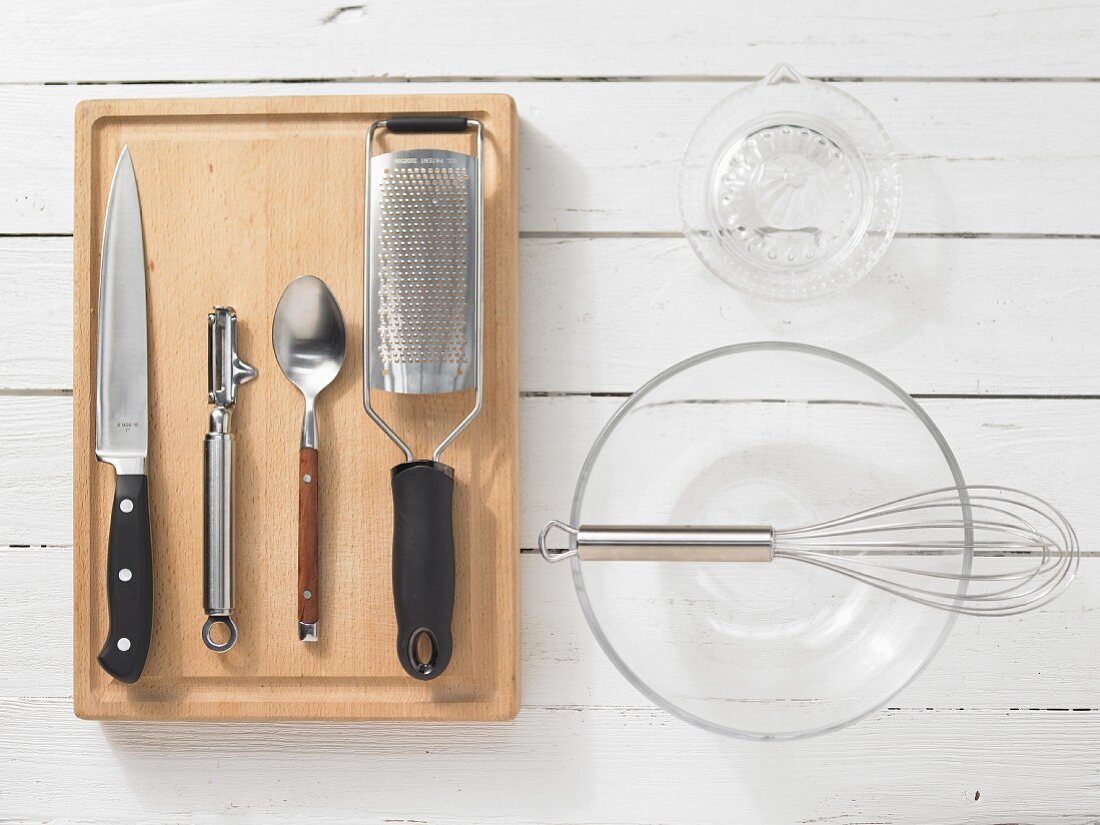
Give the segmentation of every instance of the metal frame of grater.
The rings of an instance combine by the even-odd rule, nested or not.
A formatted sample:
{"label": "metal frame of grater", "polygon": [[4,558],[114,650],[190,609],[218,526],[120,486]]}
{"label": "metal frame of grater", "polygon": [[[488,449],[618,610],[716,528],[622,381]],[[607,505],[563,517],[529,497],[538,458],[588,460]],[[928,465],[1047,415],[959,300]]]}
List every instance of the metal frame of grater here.
{"label": "metal frame of grater", "polygon": [[[483,197],[483,125],[476,119],[465,118],[465,128],[476,128],[476,169],[474,199],[476,213],[474,230],[475,292],[474,322],[475,330],[475,403],[468,415],[440,442],[433,452],[432,460],[437,462],[442,453],[479,413],[482,407],[483,369],[484,266],[483,255],[484,212]],[[364,375],[363,397],[365,410],[372,419],[404,453],[408,462],[413,460],[413,453],[406,443],[389,425],[372,406],[369,393],[375,379],[372,373],[371,340],[374,330],[369,321],[373,316],[371,262],[372,258],[371,199],[372,176],[371,162],[375,132],[381,128],[389,128],[391,118],[373,122],[368,131],[366,150],[365,226],[364,239],[364,316],[363,351]]]}
{"label": "metal frame of grater", "polygon": [[[393,468],[391,478],[394,499],[393,582],[398,657],[405,671],[416,680],[434,679],[446,670],[452,651],[451,628],[454,594],[453,469],[439,461],[443,452],[481,411],[483,394],[484,282],[483,124],[464,116],[406,115],[375,121],[367,131],[364,225],[364,262],[363,403],[368,415],[405,455],[405,462]],[[434,336],[432,326],[448,306],[447,295],[440,299],[438,283],[419,290],[427,308],[416,306],[418,287],[407,287],[410,294],[402,295],[390,285],[389,301],[375,307],[375,292],[387,296],[382,264],[375,266],[375,232],[382,238],[382,220],[375,226],[373,156],[375,134],[382,128],[395,133],[461,133],[473,128],[476,133],[476,155],[437,149],[397,150],[377,156],[398,167],[403,162],[426,172],[427,181],[400,184],[413,189],[389,208],[409,211],[415,225],[416,196],[427,192],[435,170],[462,167],[466,172],[467,206],[472,199],[472,225],[465,233],[474,237],[472,257],[468,241],[462,249],[466,259],[465,299],[462,303],[464,335],[460,351],[448,340],[446,327]],[[443,394],[471,389],[471,371],[475,398],[472,409],[435,447],[430,461],[416,461],[409,446],[371,405],[370,389],[407,394]],[[416,268],[439,263],[431,257],[454,253],[445,236],[434,237],[423,231],[412,241],[396,238],[396,244],[427,243],[429,247],[401,251],[413,255],[413,264],[407,264],[409,279],[423,278]],[[397,354],[411,345],[413,357],[384,364],[385,353]],[[447,214],[448,202],[432,198],[431,205]],[[377,193],[379,212],[383,212],[384,187]],[[423,641],[428,640],[428,656],[422,656]],[[472,297],[469,272],[473,268]],[[385,324],[389,312],[392,328]]]}

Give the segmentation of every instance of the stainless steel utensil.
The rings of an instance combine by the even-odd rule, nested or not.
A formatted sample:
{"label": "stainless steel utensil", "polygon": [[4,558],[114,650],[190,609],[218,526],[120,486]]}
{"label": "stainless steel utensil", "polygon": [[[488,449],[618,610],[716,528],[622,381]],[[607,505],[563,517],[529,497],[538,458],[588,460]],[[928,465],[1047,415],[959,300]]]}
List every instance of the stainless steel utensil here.
{"label": "stainless steel utensil", "polygon": [[[403,116],[374,122],[368,133],[366,149],[366,201],[364,319],[364,407],[369,415],[405,455],[406,461],[393,468],[391,478],[394,503],[393,576],[398,656],[406,672],[420,680],[436,678],[451,660],[455,565],[452,517],[453,469],[439,460],[442,453],[479,413],[482,403],[483,274],[482,125],[478,120],[449,116]],[[371,389],[404,394],[439,394],[475,389],[473,408],[437,445],[430,460],[415,461],[412,450],[371,405]],[[477,156],[437,149],[399,150],[373,157],[374,136],[382,128],[394,133],[453,133],[476,130]]]}
{"label": "stainless steel utensil", "polygon": [[[257,377],[257,370],[240,359],[237,348],[237,316],[233,307],[217,306],[208,316],[208,401],[215,406],[210,414],[209,430],[204,439],[204,607],[207,618],[201,632],[206,647],[216,652],[226,652],[234,646],[238,637],[238,630],[231,616],[233,606],[233,450],[235,437],[231,430],[231,412],[236,402],[237,387]],[[211,635],[217,625],[223,625],[229,633],[225,642],[216,642]]]}
{"label": "stainless steel utensil", "polygon": [[[990,485],[931,490],[825,522],[792,529],[777,529],[770,526],[574,526],[551,520],[539,535],[539,549],[545,559],[553,562],[574,556],[589,561],[769,562],[778,559],[797,561],[834,572],[922,605],[967,615],[1013,615],[1035,609],[1055,599],[1071,582],[1078,567],[1080,551],[1074,529],[1058,510],[1029,493]],[[922,566],[944,555],[973,556],[959,574]],[[553,553],[548,546],[548,535],[557,528],[570,536],[571,550]]]}
{"label": "stainless steel utensil", "polygon": [[336,299],[323,280],[305,274],[288,284],[278,304],[272,326],[272,340],[276,358],[284,374],[302,393],[305,403],[299,455],[298,594],[298,639],[308,642],[318,642],[319,596],[319,541],[318,518],[319,496],[319,455],[315,404],[318,394],[335,379],[342,366],[346,348],[346,335],[343,317]]}
{"label": "stainless steel utensil", "polygon": [[148,452],[148,359],[145,255],[136,175],[128,147],[124,147],[117,164],[108,199],[103,235],[98,314],[96,458],[115,467],[116,477],[109,532],[107,563],[107,593],[110,624],[107,638],[97,658],[103,669],[120,682],[133,683],[140,677],[148,654],[152,629],[153,587],[152,553],[146,460]]}

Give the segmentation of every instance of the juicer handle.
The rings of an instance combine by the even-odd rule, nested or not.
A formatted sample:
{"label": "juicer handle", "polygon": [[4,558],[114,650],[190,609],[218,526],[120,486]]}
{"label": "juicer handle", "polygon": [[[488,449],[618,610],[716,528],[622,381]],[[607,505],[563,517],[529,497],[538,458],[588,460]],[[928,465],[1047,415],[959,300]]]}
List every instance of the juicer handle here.
{"label": "juicer handle", "polygon": [[393,557],[393,588],[397,633],[397,652],[403,668],[411,676],[420,680],[435,679],[447,668],[452,655],[452,623],[455,583],[455,564],[453,530],[453,469],[446,465],[432,460],[401,463],[393,468],[391,480],[394,510]]}

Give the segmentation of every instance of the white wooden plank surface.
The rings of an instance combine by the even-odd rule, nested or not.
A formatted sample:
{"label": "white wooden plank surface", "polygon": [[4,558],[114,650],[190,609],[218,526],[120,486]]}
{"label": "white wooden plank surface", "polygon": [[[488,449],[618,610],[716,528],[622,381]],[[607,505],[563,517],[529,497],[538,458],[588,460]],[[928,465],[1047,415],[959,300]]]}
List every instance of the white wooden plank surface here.
{"label": "white wooden plank surface", "polygon": [[0,699],[0,722],[14,751],[0,799],[10,822],[100,821],[95,812],[108,812],[112,823],[197,823],[270,821],[276,817],[299,821],[394,823],[569,823],[573,825],[655,825],[662,823],[785,825],[798,822],[889,823],[1096,823],[1095,742],[1100,733],[1100,713],[952,710],[887,712],[850,729],[803,743],[764,746],[718,738],[647,708],[524,708],[515,722],[496,725],[177,725],[124,723],[91,725],[73,719],[67,700]]}
{"label": "white wooden plank surface", "polygon": [[[71,239],[72,220],[72,112],[77,101],[91,97],[259,95],[491,90],[515,95],[522,122],[522,544],[529,546],[544,519],[566,514],[576,472],[594,435],[625,393],[662,366],[708,346],[757,338],[795,339],[838,348],[877,366],[915,392],[945,396],[924,401],[954,447],[969,479],[1014,482],[1056,500],[1077,527],[1086,552],[1100,554],[1096,477],[1100,461],[1096,254],[1100,246],[1100,93],[1100,66],[1100,8],[1088,3],[1054,5],[1040,0],[811,2],[606,3],[454,0],[431,8],[395,1],[98,3],[14,0],[0,12],[0,395],[0,822],[251,822],[290,817],[316,821],[630,825],[657,823],[1100,823],[1100,699],[1096,686],[1100,558],[1086,558],[1080,578],[1063,599],[1043,612],[1001,621],[961,620],[936,662],[887,710],[846,731],[803,743],[769,746],[728,741],[694,730],[649,707],[602,656],[583,622],[566,570],[523,556],[523,712],[509,725],[96,725],[71,717],[71,593]],[[901,152],[905,185],[902,232],[877,272],[843,296],[798,306],[747,298],[711,277],[677,236],[676,174],[686,138],[711,104],[782,59],[811,75],[871,80],[840,84],[878,114]]]}
{"label": "white wooden plank surface", "polygon": [[462,0],[413,10],[402,0],[351,3],[344,0],[251,0],[229,4],[212,0],[166,3],[130,2],[84,3],[76,0],[21,3],[11,24],[0,31],[0,82],[358,77],[448,77],[755,76],[779,61],[792,61],[810,73],[832,76],[1017,77],[1094,77],[1100,74],[1100,60],[1093,46],[1099,25],[1088,3],[1053,6],[1041,0],[989,0],[968,4],[931,0],[916,4],[897,0],[859,0],[837,4],[809,4],[795,0],[756,3],[701,0],[690,3],[657,2],[615,3]]}
{"label": "white wooden plank surface", "polygon": [[72,303],[73,287],[71,238],[0,238],[0,288],[4,297],[0,302],[0,370],[0,386],[3,390],[72,389]]}
{"label": "white wooden plank surface", "polygon": [[[1083,395],[1100,393],[1100,364],[1095,355],[1100,342],[1100,279],[1096,277],[1100,240],[909,238],[897,239],[878,268],[862,283],[836,298],[804,303],[779,303],[755,299],[730,288],[711,274],[679,238],[525,238],[521,243],[521,389],[525,392],[630,392],[662,368],[701,350],[737,341],[776,339],[802,340],[837,349],[873,364],[915,394],[1046,394]],[[71,241],[67,238],[0,238],[0,281],[10,299],[0,303],[0,389],[71,389]]]}
{"label": "white wooden plank surface", "polygon": [[[1100,400],[968,399],[928,399],[923,404],[949,440],[969,483],[997,483],[1025,488],[1057,503],[1078,529],[1084,551],[1100,551],[1100,502],[1090,481],[1100,461]],[[0,397],[0,447],[7,470],[0,478],[0,544],[63,545],[71,544],[71,396]],[[528,398],[521,401],[520,439],[521,477],[521,545],[532,548],[539,528],[550,518],[567,518],[577,473],[598,431],[620,403],[620,399],[584,397]]]}
{"label": "white wooden plank surface", "polygon": [[[1100,703],[1100,685],[1095,677],[1095,648],[1080,643],[1080,637],[1100,639],[1100,558],[1085,558],[1082,575],[1060,600],[1040,612],[996,620],[960,619],[940,654],[921,676],[889,704],[895,709],[918,710],[929,708],[996,710],[1097,708]],[[618,707],[648,708],[651,704],[626,681],[603,655],[583,618],[567,566],[550,566],[538,554],[525,553],[521,559],[521,593],[523,640],[521,676],[523,706],[546,708]],[[39,631],[33,645],[14,632],[0,636],[0,652],[6,664],[0,675],[0,697],[67,699],[72,695],[71,547],[0,548],[0,562],[7,574],[0,580],[0,618],[6,627],[16,627],[33,611]],[[201,594],[196,594],[196,612],[201,611]]]}
{"label": "white wooden plank surface", "polygon": [[522,244],[522,389],[534,392],[633,391],[659,370],[702,350],[735,342],[778,339],[809,342],[844,352],[879,368],[913,394],[1011,394],[1084,395],[1100,393],[1100,333],[1095,319],[1100,316],[1099,242],[1094,240],[901,238],[895,241],[877,268],[863,281],[837,297],[798,303],[763,301],[733,289],[706,269],[680,238],[526,239]]}
{"label": "white wooden plank surface", "polygon": [[[475,90],[508,92],[516,98],[521,122],[521,229],[526,232],[679,232],[677,179],[682,153],[698,122],[717,101],[744,84],[665,82],[599,83],[458,83],[441,85],[339,83],[134,86],[0,86],[0,146],[0,233],[69,233],[72,225],[72,122],[74,105],[83,98],[112,97],[407,93]],[[905,191],[900,227],[903,232],[1100,234],[1100,144],[1088,137],[1100,130],[1100,83],[897,83],[839,83],[871,108],[892,136],[901,155]]]}

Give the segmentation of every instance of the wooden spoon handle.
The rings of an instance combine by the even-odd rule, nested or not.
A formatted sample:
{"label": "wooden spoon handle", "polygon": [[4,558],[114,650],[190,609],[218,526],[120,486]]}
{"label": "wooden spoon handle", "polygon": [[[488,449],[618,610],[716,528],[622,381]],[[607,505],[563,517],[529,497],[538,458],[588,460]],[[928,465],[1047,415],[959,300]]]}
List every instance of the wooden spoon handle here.
{"label": "wooden spoon handle", "polygon": [[318,641],[317,625],[319,615],[318,532],[318,515],[319,487],[318,470],[319,462],[317,449],[302,447],[299,454],[298,560],[298,603],[299,637],[302,641]]}

